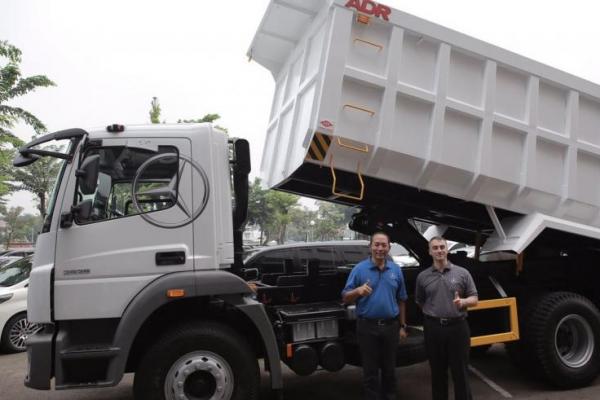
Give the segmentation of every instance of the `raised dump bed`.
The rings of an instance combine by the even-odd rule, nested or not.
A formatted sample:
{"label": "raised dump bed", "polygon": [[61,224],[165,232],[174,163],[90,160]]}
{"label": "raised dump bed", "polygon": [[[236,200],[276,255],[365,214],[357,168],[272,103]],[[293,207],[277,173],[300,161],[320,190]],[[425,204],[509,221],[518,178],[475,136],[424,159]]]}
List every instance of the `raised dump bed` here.
{"label": "raised dump bed", "polygon": [[[523,230],[541,230],[547,226],[600,238],[600,186],[596,183],[600,172],[600,86],[438,25],[370,1],[349,0],[323,1],[279,0],[270,4],[248,53],[251,57],[272,72],[276,86],[260,172],[268,186],[335,201],[364,204],[377,181],[391,183],[388,189],[411,188],[468,202],[496,207],[509,212],[500,215],[506,232],[498,236],[504,244],[512,240],[512,250],[519,250],[525,244],[515,245],[515,239],[523,237]],[[528,216],[526,226],[514,216]]]}

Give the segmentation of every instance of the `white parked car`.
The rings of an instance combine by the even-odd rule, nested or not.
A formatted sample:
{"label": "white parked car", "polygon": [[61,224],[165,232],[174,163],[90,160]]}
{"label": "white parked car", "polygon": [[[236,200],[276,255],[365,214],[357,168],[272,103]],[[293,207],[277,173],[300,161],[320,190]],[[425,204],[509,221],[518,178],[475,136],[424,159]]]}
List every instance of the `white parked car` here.
{"label": "white parked car", "polygon": [[41,328],[37,325],[27,322],[27,290],[32,261],[32,256],[15,260],[0,266],[0,349],[6,353],[12,353],[26,350],[26,341],[29,335],[33,334]]}
{"label": "white parked car", "polygon": [[23,248],[19,249],[7,250],[3,251],[0,255],[0,261],[4,261],[8,259],[15,258],[21,258],[32,255],[34,253],[35,249],[31,247],[29,248]]}

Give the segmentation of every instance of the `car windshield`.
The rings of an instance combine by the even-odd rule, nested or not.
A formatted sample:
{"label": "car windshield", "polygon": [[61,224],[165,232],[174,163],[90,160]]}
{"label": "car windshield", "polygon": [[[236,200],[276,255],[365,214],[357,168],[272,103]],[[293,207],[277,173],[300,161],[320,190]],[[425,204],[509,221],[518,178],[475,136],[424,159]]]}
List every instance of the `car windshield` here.
{"label": "car windshield", "polygon": [[30,274],[31,268],[31,258],[25,258],[19,260],[8,263],[4,265],[0,266],[0,287],[7,287],[12,286],[28,278]]}
{"label": "car windshield", "polygon": [[19,257],[15,257],[7,256],[9,257],[4,257],[0,259],[0,267],[1,267],[15,261],[19,259]]}

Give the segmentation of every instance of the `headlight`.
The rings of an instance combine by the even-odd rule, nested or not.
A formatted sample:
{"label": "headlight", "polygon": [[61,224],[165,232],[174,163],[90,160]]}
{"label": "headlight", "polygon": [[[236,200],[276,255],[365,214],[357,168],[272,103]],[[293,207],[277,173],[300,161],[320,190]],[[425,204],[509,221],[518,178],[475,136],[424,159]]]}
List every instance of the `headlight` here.
{"label": "headlight", "polygon": [[6,293],[8,294],[4,294],[0,295],[0,304],[5,302],[12,298],[13,296],[13,294],[11,293]]}

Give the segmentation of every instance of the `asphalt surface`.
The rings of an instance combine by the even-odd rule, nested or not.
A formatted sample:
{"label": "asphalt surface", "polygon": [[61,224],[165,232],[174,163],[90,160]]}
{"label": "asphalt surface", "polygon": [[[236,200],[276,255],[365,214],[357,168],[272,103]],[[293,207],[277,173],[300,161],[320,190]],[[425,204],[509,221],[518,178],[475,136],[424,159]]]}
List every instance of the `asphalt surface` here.
{"label": "asphalt surface", "polygon": [[[579,400],[600,400],[600,377],[589,387],[568,391],[558,391],[550,389],[545,385],[521,374],[509,361],[502,346],[495,346],[483,357],[471,361],[472,368],[471,381],[474,398],[478,400],[502,400],[507,398],[539,400],[556,400],[560,399]],[[112,388],[59,391],[36,391],[23,387],[23,381],[26,365],[26,355],[22,354],[0,355],[0,399],[23,400],[53,399],[70,400],[133,400],[132,390],[133,376],[128,374],[119,385]],[[337,373],[331,373],[320,371],[308,377],[299,377],[286,369],[284,377],[285,381],[284,400],[362,400],[361,377],[361,368],[347,367]],[[429,369],[426,363],[397,369],[399,393],[399,400],[427,400],[431,398],[429,386]],[[268,374],[262,373],[262,399],[270,399],[268,387]]]}

